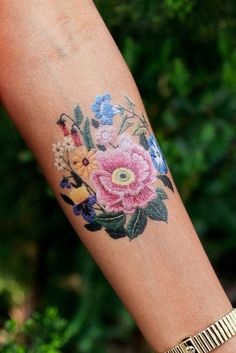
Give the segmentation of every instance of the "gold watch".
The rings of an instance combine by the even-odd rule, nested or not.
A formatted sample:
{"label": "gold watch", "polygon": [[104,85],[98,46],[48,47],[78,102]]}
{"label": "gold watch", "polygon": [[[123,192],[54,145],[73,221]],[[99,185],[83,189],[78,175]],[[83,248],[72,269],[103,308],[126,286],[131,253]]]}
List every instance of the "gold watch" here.
{"label": "gold watch", "polygon": [[227,341],[231,338],[236,335],[236,307],[231,312],[220,319],[201,332],[196,335],[188,337],[183,340],[176,346],[164,352],[165,353],[207,353],[212,351]]}

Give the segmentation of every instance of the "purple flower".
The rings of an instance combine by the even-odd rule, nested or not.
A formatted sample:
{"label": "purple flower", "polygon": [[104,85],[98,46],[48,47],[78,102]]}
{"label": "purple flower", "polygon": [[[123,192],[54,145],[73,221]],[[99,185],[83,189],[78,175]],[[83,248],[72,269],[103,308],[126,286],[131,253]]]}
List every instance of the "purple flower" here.
{"label": "purple flower", "polygon": [[96,215],[95,211],[92,206],[96,203],[97,199],[96,200],[96,195],[93,195],[88,198],[83,202],[74,206],[73,209],[75,216],[82,215],[83,218],[90,223],[92,223],[93,222]]}
{"label": "purple flower", "polygon": [[65,188],[70,189],[71,188],[71,184],[70,183],[66,177],[63,177],[62,181],[60,183],[60,187],[64,189]]}
{"label": "purple flower", "polygon": [[92,110],[95,114],[95,118],[100,119],[102,125],[113,125],[113,116],[117,114],[119,114],[120,110],[117,106],[114,106],[110,104],[111,98],[110,94],[105,94],[102,96],[96,96],[95,101],[95,103],[91,106]]}

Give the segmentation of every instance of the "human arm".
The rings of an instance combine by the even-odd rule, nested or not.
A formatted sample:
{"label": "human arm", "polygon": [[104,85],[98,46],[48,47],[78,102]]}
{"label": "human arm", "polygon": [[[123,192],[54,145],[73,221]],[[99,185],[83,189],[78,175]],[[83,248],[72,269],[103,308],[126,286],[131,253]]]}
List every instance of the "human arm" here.
{"label": "human arm", "polygon": [[[123,104],[124,95],[131,97],[139,114],[145,111],[133,80],[113,41],[93,5],[91,1],[70,2],[70,5],[63,1],[55,7],[54,2],[40,1],[37,5],[27,2],[6,2],[2,1],[2,26],[1,41],[4,45],[1,62],[1,91],[2,99],[14,121],[37,158],[58,199],[75,229],[133,316],[147,340],[155,350],[163,351],[176,343],[187,334],[197,332],[230,310],[230,305],[211,267],[179,198],[177,191],[173,194],[171,190],[165,189],[169,198],[165,201],[168,211],[168,223],[149,221],[143,233],[131,241],[126,237],[114,240],[104,230],[93,234],[84,228],[84,220],[74,215],[71,207],[61,199],[59,183],[62,174],[54,168],[54,155],[51,151],[51,145],[62,138],[61,131],[55,123],[63,112],[72,116],[74,107],[79,103],[85,115],[94,116],[91,107],[95,96],[109,91],[115,104]],[[227,345],[220,348],[223,353]],[[163,184],[156,182],[156,187]],[[233,340],[226,344],[232,345]]]}

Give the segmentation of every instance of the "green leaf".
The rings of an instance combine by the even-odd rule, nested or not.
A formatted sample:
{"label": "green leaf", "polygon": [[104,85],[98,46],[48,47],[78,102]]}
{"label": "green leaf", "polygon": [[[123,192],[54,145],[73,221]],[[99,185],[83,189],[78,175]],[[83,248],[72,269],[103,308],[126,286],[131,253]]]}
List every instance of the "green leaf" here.
{"label": "green leaf", "polygon": [[124,96],[128,107],[130,110],[133,110],[135,106],[134,102],[126,95]]}
{"label": "green leaf", "polygon": [[110,230],[116,230],[119,228],[123,227],[126,221],[126,216],[123,212],[117,213],[110,213],[104,212],[106,213],[101,213],[101,214],[95,217],[95,222],[99,223],[102,226]]}
{"label": "green leaf", "polygon": [[86,118],[86,119],[83,129],[83,136],[84,142],[88,150],[90,150],[95,147],[94,146],[90,130],[90,122],[89,118]]}
{"label": "green leaf", "polygon": [[74,115],[76,124],[79,125],[82,123],[84,116],[83,118],[83,114],[79,105],[77,105],[74,110]]}
{"label": "green leaf", "polygon": [[159,221],[163,221],[167,222],[168,212],[165,204],[161,199],[160,197],[157,197],[155,200],[148,203],[148,207],[144,210],[145,213],[150,219]]}
{"label": "green leaf", "polygon": [[144,133],[145,135],[147,132],[147,128],[143,125],[138,124],[136,127],[135,132],[134,130],[134,135],[139,136],[139,135]]}
{"label": "green leaf", "polygon": [[129,120],[126,120],[122,128],[122,131],[121,132],[123,133],[130,128],[133,124],[134,123],[127,121]]}
{"label": "green leaf", "polygon": [[100,144],[97,144],[97,148],[101,151],[105,152],[107,149],[104,145]]}
{"label": "green leaf", "polygon": [[133,123],[132,123],[128,121],[130,118],[129,116],[125,115],[122,117],[122,121],[120,127],[118,135],[119,134],[120,134],[127,130],[128,128],[132,126]]}
{"label": "green leaf", "polygon": [[166,187],[167,187],[174,192],[174,188],[172,183],[168,176],[166,175],[158,175],[157,178],[161,180]]}
{"label": "green leaf", "polygon": [[92,119],[92,125],[94,128],[98,128],[100,125],[99,121],[95,119]]}
{"label": "green leaf", "polygon": [[61,196],[64,201],[68,204],[72,206],[76,205],[75,204],[72,199],[70,199],[67,195],[60,193]]}
{"label": "green leaf", "polygon": [[13,333],[15,332],[17,327],[16,322],[15,320],[7,320],[5,323],[5,330],[9,333]]}
{"label": "green leaf", "polygon": [[71,183],[73,187],[74,186],[76,188],[77,188],[81,187],[83,182],[82,181],[81,177],[76,173],[73,171],[72,170],[71,175],[73,178],[75,182],[75,184],[73,183]]}
{"label": "green leaf", "polygon": [[102,229],[102,226],[99,224],[95,222],[91,223],[85,224],[85,228],[90,231],[94,232]]}
{"label": "green leaf", "polygon": [[120,106],[119,107],[119,114],[122,116],[123,115],[125,111],[124,107]]}
{"label": "green leaf", "polygon": [[147,217],[143,209],[139,208],[137,208],[135,212],[132,216],[127,226],[127,230],[128,236],[130,239],[130,240],[134,238],[143,233],[147,223]]}
{"label": "green leaf", "polygon": [[139,141],[141,145],[142,145],[145,150],[148,150],[149,148],[148,142],[146,137],[145,133],[141,133],[139,136]]}
{"label": "green leaf", "polygon": [[128,235],[127,234],[127,233],[124,227],[122,227],[115,230],[111,229],[106,229],[106,231],[113,239],[117,239],[122,238]]}
{"label": "green leaf", "polygon": [[162,188],[158,187],[157,189],[156,187],[156,193],[158,197],[162,200],[164,200],[168,199],[168,197],[166,193]]}

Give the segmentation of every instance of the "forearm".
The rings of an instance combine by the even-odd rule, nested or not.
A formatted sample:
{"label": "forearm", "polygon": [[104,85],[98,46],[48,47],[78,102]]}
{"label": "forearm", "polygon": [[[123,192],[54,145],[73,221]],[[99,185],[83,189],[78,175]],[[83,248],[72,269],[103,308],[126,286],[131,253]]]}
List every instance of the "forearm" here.
{"label": "forearm", "polygon": [[[37,158],[66,215],[97,263],[135,319],[146,339],[156,351],[162,351],[176,344],[182,338],[200,331],[231,310],[231,305],[222,288],[207,258],[177,193],[167,189],[168,199],[164,200],[168,211],[168,222],[149,220],[143,232],[131,241],[127,236],[115,240],[103,229],[91,234],[84,226],[85,222],[83,217],[77,217],[72,211],[72,207],[64,202],[60,195],[61,191],[59,184],[62,173],[58,172],[54,166],[54,155],[51,151],[51,145],[62,138],[61,129],[55,124],[62,112],[72,116],[74,107],[79,103],[85,116],[93,117],[91,106],[95,96],[107,92],[111,93],[114,104],[123,105],[123,96],[128,95],[136,104],[135,110],[140,114],[145,111],[135,84],[121,56],[104,24],[91,1],[70,2],[69,7],[66,1],[60,1],[60,7],[53,1],[39,1],[36,6],[33,1],[20,3],[3,1],[1,20],[3,29],[0,35],[1,46],[4,47],[0,65],[1,74],[0,85],[2,99],[15,123]],[[219,352],[234,352],[235,338],[218,349]],[[131,128],[126,131],[131,137],[135,145],[138,141]],[[120,124],[116,121],[113,126],[119,134]],[[162,186],[158,181],[150,188]],[[83,180],[89,184],[89,176],[85,176]],[[132,217],[132,212],[127,212],[127,218]],[[97,132],[92,132],[93,140]],[[103,208],[108,205],[97,205]]]}

